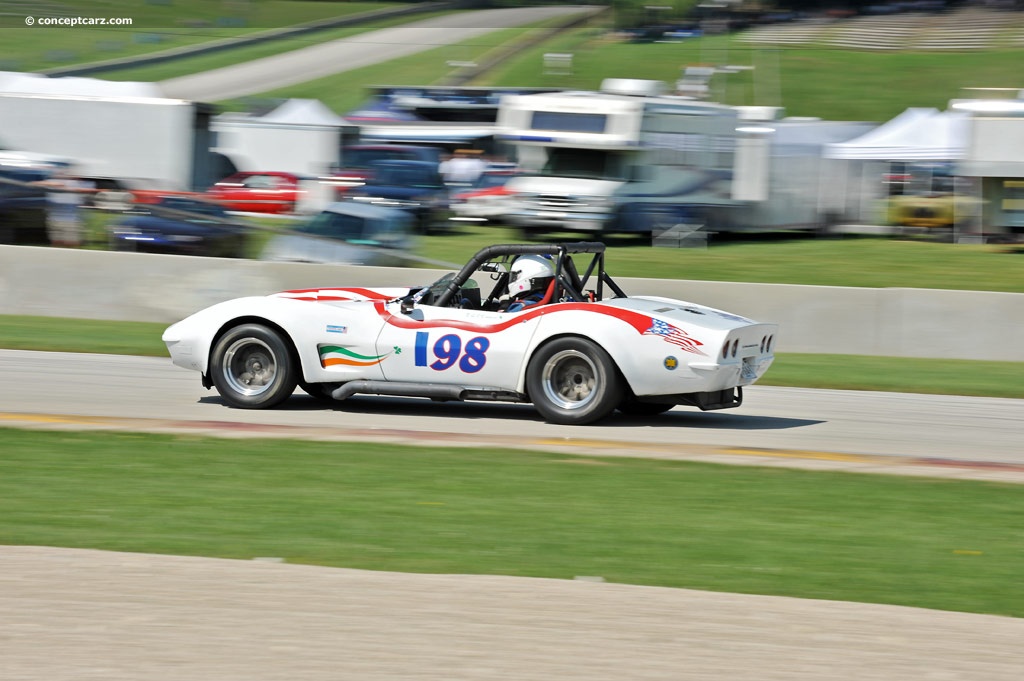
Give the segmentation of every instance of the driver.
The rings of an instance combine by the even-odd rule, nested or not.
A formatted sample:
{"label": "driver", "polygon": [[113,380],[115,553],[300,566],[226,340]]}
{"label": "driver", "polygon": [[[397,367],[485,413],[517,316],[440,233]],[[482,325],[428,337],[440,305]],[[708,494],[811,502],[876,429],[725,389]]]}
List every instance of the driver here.
{"label": "driver", "polygon": [[516,312],[540,302],[545,296],[549,285],[554,277],[554,268],[550,257],[538,255],[521,255],[514,261],[509,271],[508,288],[508,294],[499,307],[499,311],[510,312]]}

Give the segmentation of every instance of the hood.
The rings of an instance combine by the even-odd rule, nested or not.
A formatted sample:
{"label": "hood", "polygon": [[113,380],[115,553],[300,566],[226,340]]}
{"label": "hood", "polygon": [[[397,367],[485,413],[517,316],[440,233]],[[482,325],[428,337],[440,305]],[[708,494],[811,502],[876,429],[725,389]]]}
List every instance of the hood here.
{"label": "hood", "polygon": [[520,176],[512,179],[504,186],[512,193],[546,194],[608,197],[624,183],[620,181],[548,176]]}
{"label": "hood", "polygon": [[350,287],[336,287],[334,288],[319,288],[291,290],[272,294],[268,297],[275,297],[316,302],[330,303],[347,302],[384,302],[407,295],[412,288],[404,287],[370,288]]}

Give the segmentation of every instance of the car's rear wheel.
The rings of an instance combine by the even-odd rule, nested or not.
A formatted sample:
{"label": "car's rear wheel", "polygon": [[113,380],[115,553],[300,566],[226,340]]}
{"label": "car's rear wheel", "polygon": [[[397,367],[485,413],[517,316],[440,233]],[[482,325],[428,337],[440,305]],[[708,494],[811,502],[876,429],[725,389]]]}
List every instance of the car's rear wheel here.
{"label": "car's rear wheel", "polygon": [[298,378],[297,368],[288,343],[277,331],[258,324],[245,324],[233,328],[226,332],[215,345],[211,359],[211,379],[223,399],[232,406],[249,409],[270,408],[282,402],[294,392]]}
{"label": "car's rear wheel", "polygon": [[575,337],[567,337],[554,340],[540,348],[531,359],[527,372],[527,390],[537,411],[549,422],[567,425],[579,425],[594,422],[608,415],[622,399],[621,390],[622,380],[612,359],[600,346],[586,339]]}

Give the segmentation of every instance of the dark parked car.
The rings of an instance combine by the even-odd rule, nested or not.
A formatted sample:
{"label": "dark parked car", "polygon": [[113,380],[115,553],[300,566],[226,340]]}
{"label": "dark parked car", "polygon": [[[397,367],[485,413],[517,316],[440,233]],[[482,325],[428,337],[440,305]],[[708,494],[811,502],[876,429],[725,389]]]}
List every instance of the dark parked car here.
{"label": "dark parked car", "polygon": [[45,180],[49,177],[49,172],[44,170],[9,166],[0,166],[0,243],[27,245],[47,245],[49,241],[47,231],[47,200],[45,188],[32,185]]}
{"label": "dark parked car", "polygon": [[113,225],[109,229],[111,247],[116,250],[129,250],[146,252],[225,257],[244,257],[247,229],[245,225],[235,222],[220,205],[199,199],[177,196],[169,196],[160,199],[157,203],[146,206],[144,212],[131,215]]}
{"label": "dark parked car", "polygon": [[331,205],[307,222],[271,239],[264,249],[260,259],[273,261],[369,265],[378,266],[402,266],[408,264],[408,257],[414,247],[413,236],[415,229],[412,216],[402,210],[353,202],[339,202]]}
{"label": "dark parked car", "polygon": [[331,180],[335,186],[339,197],[352,188],[363,185],[371,177],[375,164],[385,161],[401,160],[424,161],[439,166],[441,159],[441,150],[436,147],[413,145],[381,144],[363,144],[344,147],[341,153],[341,166],[332,173]]}
{"label": "dark parked car", "polygon": [[363,186],[352,191],[349,196],[354,201],[401,209],[413,214],[419,233],[425,233],[434,227],[444,225],[450,216],[449,191],[435,163],[423,161],[400,160],[380,162],[374,165],[372,178]]}

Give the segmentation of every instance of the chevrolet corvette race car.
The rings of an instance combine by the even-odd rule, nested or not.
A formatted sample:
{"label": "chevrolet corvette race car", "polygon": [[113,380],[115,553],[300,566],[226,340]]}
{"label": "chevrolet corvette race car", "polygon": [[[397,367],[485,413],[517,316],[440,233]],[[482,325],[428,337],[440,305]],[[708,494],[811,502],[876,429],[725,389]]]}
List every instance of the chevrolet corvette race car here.
{"label": "chevrolet corvette race car", "polygon": [[[651,296],[628,297],[605,270],[605,246],[600,242],[496,246],[481,249],[460,271],[448,273],[430,285],[408,288],[329,288],[287,291],[267,296],[238,298],[208,307],[169,327],[162,336],[175,365],[200,372],[205,388],[215,387],[228,406],[253,409],[274,407],[292,395],[297,385],[316,398],[342,400],[358,394],[422,397],[431,399],[530,402],[545,420],[559,424],[585,424],[601,420],[617,409],[627,414],[654,415],[681,404],[708,410],[735,407],[742,403],[742,387],[756,382],[772,363],[777,326],[689,302]],[[512,294],[528,294],[518,301]]]}

